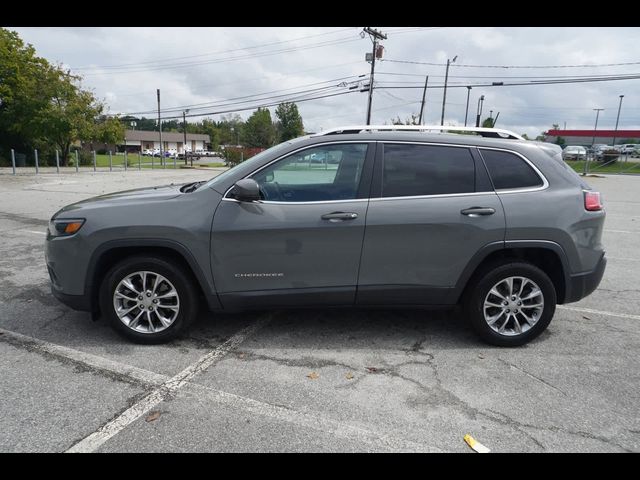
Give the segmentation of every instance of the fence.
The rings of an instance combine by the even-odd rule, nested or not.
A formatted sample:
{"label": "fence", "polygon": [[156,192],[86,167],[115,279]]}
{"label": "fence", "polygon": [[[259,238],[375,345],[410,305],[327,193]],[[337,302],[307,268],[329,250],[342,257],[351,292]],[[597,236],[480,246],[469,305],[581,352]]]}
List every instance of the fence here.
{"label": "fence", "polygon": [[589,153],[584,161],[568,162],[575,170],[585,175],[602,173],[603,174],[640,174],[640,158],[630,154],[607,154],[597,157],[592,153]]}
{"label": "fence", "polygon": [[36,175],[40,173],[42,167],[55,167],[55,172],[60,173],[61,169],[65,170],[86,171],[121,171],[151,169],[182,168],[188,165],[194,167],[194,160],[197,162],[203,158],[211,159],[212,157],[202,157],[198,155],[177,156],[165,157],[145,156],[138,152],[134,153],[123,152],[114,154],[111,150],[103,153],[81,151],[77,150],[69,154],[67,165],[63,166],[61,156],[58,150],[43,155],[36,148],[29,154],[19,153],[12,149],[10,150],[12,173],[16,176],[18,168],[32,168]]}

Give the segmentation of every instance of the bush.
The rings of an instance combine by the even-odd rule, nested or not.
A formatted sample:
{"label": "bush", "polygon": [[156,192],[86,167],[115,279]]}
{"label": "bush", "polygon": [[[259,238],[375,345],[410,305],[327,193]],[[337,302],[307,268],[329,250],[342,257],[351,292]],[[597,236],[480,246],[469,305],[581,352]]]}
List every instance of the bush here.
{"label": "bush", "polygon": [[[78,154],[79,162],[81,166],[92,166],[93,164],[93,157],[92,152],[91,152],[84,150],[78,150]],[[76,165],[75,164],[75,153],[71,155],[71,160],[70,164]]]}
{"label": "bush", "polygon": [[222,155],[228,165],[232,167],[248,159],[264,150],[263,148],[249,147],[226,147],[222,153]]}

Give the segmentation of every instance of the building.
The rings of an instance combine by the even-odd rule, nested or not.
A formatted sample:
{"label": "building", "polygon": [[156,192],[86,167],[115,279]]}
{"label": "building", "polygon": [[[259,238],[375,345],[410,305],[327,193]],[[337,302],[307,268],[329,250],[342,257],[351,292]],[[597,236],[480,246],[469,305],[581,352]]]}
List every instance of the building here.
{"label": "building", "polygon": [[[126,130],[125,135],[127,151],[132,151],[136,152],[140,151],[149,150],[160,149],[159,131]],[[176,132],[162,132],[162,139],[163,145],[162,150],[171,152],[184,153],[184,133]],[[205,134],[198,134],[186,133],[187,141],[186,150],[192,152],[206,150],[210,141],[209,135]],[[123,149],[125,143],[118,145],[118,151]]]}
{"label": "building", "polygon": [[[125,139],[116,144],[106,144],[95,142],[81,142],[84,149],[91,150],[103,150],[107,151],[120,152],[124,151],[126,142],[126,150],[131,153],[142,152],[149,150],[160,149],[159,132],[155,131],[131,130],[125,130]],[[162,132],[163,151],[179,153],[184,153],[184,133],[178,132]],[[187,152],[191,152],[207,150],[210,142],[210,136],[206,134],[199,134],[187,133],[187,143],[186,148]]]}
{"label": "building", "polygon": [[593,144],[602,144],[613,145],[614,137],[617,144],[626,143],[627,140],[635,141],[640,143],[640,130],[605,130],[568,130],[552,129],[544,133],[545,141],[555,143],[559,136],[565,140],[565,145],[579,145],[587,147]]}

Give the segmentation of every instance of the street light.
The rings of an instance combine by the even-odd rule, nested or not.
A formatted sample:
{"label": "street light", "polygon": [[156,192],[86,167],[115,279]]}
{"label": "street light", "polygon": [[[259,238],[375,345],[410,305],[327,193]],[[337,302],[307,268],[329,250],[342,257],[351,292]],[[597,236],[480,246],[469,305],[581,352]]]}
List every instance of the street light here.
{"label": "street light", "polygon": [[448,80],[448,76],[449,68],[450,64],[455,62],[457,58],[457,54],[452,60],[448,59],[447,60],[446,70],[445,74],[445,78],[443,96],[443,100],[441,118],[441,126],[445,125],[444,124],[445,105],[446,101],[447,86]]}
{"label": "street light", "polygon": [[467,86],[466,88],[468,89],[466,104],[465,119],[465,120],[464,126],[466,127],[467,126],[468,110],[469,106],[470,92],[472,88],[471,86]]}
{"label": "street light", "polygon": [[480,120],[482,112],[482,108],[485,97],[486,96],[482,95],[481,96],[478,101],[477,115],[476,122],[476,127],[479,127],[480,125]]}
{"label": "street light", "polygon": [[186,115],[189,111],[189,109],[187,109],[183,111],[183,128],[184,140],[183,149],[185,165],[187,165],[187,152],[186,148],[187,144],[187,134],[186,119]]}
{"label": "street light", "polygon": [[619,100],[619,105],[615,127],[613,139],[613,146],[615,146],[617,133],[620,115],[622,102],[624,95],[619,95],[620,101]]}

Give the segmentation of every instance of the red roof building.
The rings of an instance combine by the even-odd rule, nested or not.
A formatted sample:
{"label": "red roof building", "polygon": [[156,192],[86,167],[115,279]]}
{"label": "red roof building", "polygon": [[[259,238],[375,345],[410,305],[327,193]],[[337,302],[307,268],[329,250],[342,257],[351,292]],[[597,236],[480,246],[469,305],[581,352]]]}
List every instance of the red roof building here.
{"label": "red roof building", "polygon": [[565,140],[565,145],[582,145],[587,146],[593,143],[598,144],[613,144],[614,137],[617,145],[627,140],[631,140],[640,141],[640,130],[608,130],[571,130],[551,129],[545,133],[545,141],[550,142],[555,142],[559,136]]}

